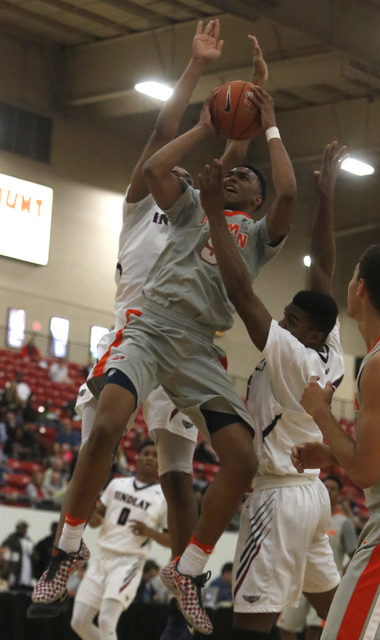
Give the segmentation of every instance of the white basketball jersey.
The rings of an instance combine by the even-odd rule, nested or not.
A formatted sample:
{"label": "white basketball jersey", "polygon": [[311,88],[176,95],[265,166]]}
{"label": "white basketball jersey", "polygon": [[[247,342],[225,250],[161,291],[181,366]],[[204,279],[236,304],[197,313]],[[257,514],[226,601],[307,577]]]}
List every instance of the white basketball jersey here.
{"label": "white basketball jersey", "polygon": [[101,548],[115,553],[132,555],[144,558],[148,557],[152,539],[134,535],[130,529],[130,520],[137,520],[144,523],[151,528],[159,530],[167,529],[167,505],[160,484],[144,485],[133,477],[113,479],[107,486],[100,499],[106,508],[105,518],[99,532],[98,543]]}
{"label": "white basketball jersey", "polygon": [[254,446],[259,460],[259,467],[253,486],[261,486],[265,480],[269,480],[268,485],[275,481],[272,476],[298,476],[300,484],[319,474],[319,469],[306,470],[304,474],[299,475],[290,460],[291,447],[296,444],[308,441],[322,441],[322,434],[313,420],[299,404],[304,388],[312,375],[318,375],[323,386],[328,380],[338,387],[344,373],[343,355],[339,335],[339,321],[334,327],[320,352],[307,348],[286,330],[280,327],[277,321],[272,320],[267,342],[263,352],[264,358],[255,369],[248,383],[247,405],[255,424]]}
{"label": "white basketball jersey", "polygon": [[123,202],[123,224],[119,239],[118,263],[115,274],[115,279],[117,286],[114,308],[116,319],[116,331],[124,326],[126,319],[126,309],[140,309],[144,301],[142,293],[142,287],[151,268],[164,248],[168,234],[168,223],[166,215],[159,208],[150,194],[137,203],[128,203],[126,200],[128,189]]}

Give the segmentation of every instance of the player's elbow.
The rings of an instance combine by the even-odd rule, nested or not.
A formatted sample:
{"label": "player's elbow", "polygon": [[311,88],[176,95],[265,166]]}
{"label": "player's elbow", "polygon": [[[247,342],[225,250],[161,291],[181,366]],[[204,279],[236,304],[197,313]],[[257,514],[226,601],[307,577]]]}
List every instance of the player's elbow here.
{"label": "player's elbow", "polygon": [[144,179],[148,186],[152,185],[162,177],[161,167],[160,166],[160,162],[156,160],[154,156],[153,156],[144,163],[142,171]]}

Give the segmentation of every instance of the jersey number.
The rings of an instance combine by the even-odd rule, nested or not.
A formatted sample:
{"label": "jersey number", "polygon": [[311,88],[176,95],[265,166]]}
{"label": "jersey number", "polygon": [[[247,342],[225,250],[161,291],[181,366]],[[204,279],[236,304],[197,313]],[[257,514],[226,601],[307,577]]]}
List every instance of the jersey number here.
{"label": "jersey number", "polygon": [[123,508],[120,513],[119,517],[117,521],[117,524],[121,525],[125,525],[129,516],[130,512],[130,509],[127,508]]}
{"label": "jersey number", "polygon": [[208,263],[212,265],[216,265],[218,263],[217,262],[214,249],[212,244],[212,240],[210,236],[207,241],[206,245],[204,245],[200,252],[200,255],[203,260]]}

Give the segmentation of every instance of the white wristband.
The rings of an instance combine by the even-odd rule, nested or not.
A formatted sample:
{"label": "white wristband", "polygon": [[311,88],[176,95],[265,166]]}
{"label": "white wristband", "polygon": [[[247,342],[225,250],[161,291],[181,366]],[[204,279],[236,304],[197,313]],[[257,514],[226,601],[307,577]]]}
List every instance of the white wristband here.
{"label": "white wristband", "polygon": [[281,139],[280,133],[278,128],[275,126],[271,126],[273,127],[269,127],[265,132],[266,138],[268,142],[273,138],[276,138]]}

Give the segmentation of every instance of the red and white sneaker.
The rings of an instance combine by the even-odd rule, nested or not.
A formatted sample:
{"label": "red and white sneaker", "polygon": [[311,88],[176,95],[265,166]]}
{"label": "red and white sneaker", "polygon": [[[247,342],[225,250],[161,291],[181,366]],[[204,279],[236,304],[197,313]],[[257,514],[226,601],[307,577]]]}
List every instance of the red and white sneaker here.
{"label": "red and white sneaker", "polygon": [[177,566],[179,558],[177,558],[161,569],[160,576],[163,582],[178,601],[182,614],[193,628],[203,634],[208,635],[213,632],[213,627],[208,615],[204,609],[202,603],[201,589],[210,577],[212,572],[208,572],[195,577],[190,576],[179,573]]}
{"label": "red and white sneaker", "polygon": [[70,575],[82,566],[86,564],[90,556],[90,552],[82,540],[79,551],[74,553],[69,553],[57,548],[53,548],[53,556],[48,567],[41,576],[33,590],[32,597],[32,604],[28,607],[27,614],[28,618],[48,618],[57,616],[68,608],[67,590],[66,586]]}

